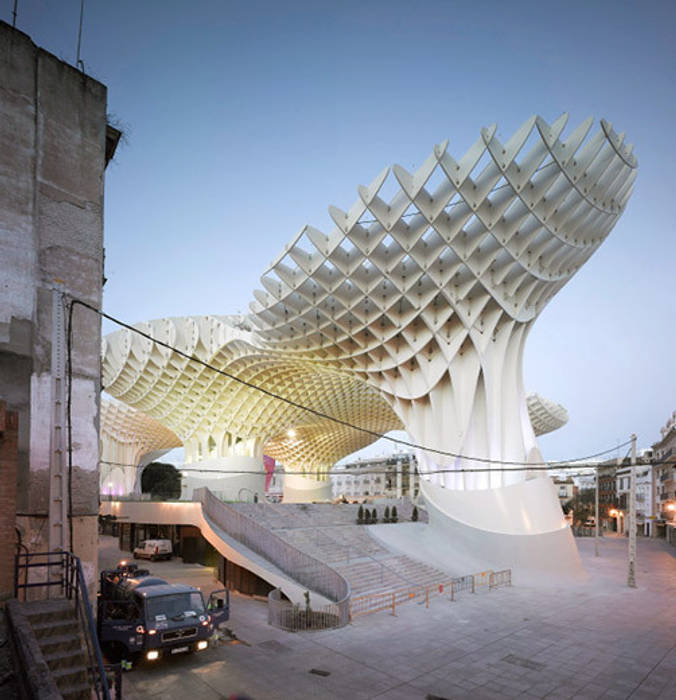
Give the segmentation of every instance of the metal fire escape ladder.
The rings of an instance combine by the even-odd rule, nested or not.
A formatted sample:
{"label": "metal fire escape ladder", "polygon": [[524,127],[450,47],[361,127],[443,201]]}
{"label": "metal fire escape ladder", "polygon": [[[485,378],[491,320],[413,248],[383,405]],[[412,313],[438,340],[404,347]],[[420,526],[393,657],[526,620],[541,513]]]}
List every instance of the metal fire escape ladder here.
{"label": "metal fire escape ladder", "polygon": [[52,387],[52,410],[50,456],[49,531],[49,551],[68,551],[68,501],[67,474],[65,454],[66,439],[65,412],[66,383],[65,350],[66,329],[63,290],[56,286],[52,291],[52,342],[51,365]]}

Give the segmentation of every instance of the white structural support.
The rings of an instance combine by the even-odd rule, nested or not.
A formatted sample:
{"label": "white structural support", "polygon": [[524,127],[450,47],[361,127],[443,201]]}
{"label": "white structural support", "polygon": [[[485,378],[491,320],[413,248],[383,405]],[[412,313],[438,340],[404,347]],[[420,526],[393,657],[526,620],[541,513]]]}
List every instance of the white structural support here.
{"label": "white structural support", "polygon": [[[494,488],[520,482],[524,474],[499,471],[501,462],[541,462],[526,407],[521,368],[524,344],[531,324],[552,297],[594,252],[615,224],[631,192],[637,163],[630,149],[605,120],[590,138],[591,117],[562,141],[567,115],[550,124],[533,116],[504,144],[497,139],[495,126],[482,130],[479,140],[457,161],[447,151],[447,141],[436,147],[415,174],[393,166],[399,192],[387,202],[379,196],[391,171],[386,167],[368,187],[359,187],[359,199],[349,211],[329,208],[336,226],[329,235],[305,226],[261,279],[266,290],[255,292],[252,318],[269,344],[289,355],[345,369],[381,392],[416,443],[432,448],[418,455],[420,468],[433,483],[456,489]],[[487,463],[453,456],[466,455],[495,461],[496,470],[480,473],[451,472],[448,468],[479,468]]]}
{"label": "white structural support", "polygon": [[[565,409],[537,396],[527,401],[522,379],[522,358],[528,330],[541,311],[598,247],[616,223],[632,191],[637,164],[631,149],[605,120],[594,134],[591,117],[563,138],[567,114],[550,124],[534,115],[505,144],[498,140],[495,126],[483,129],[477,142],[458,161],[447,151],[448,141],[438,145],[414,174],[397,165],[382,171],[369,186],[358,187],[359,200],[347,211],[329,207],[336,227],[328,234],[306,225],[262,276],[249,316],[166,319],[138,325],[147,334],[254,385],[292,400],[295,406],[232,380],[125,329],[108,337],[104,349],[104,382],[108,392],[168,425],[184,443],[188,462],[239,455],[272,455],[292,470],[320,481],[334,461],[371,442],[375,436],[326,419],[322,413],[377,433],[403,427],[422,449],[416,457],[429,486],[461,491],[505,489],[520,485],[533,474],[527,465],[543,462],[534,437],[566,422]],[[546,495],[550,515],[532,519],[530,534],[550,532],[558,502]],[[454,507],[448,499],[429,495],[442,509]],[[490,525],[480,517],[471,526],[480,529]],[[530,486],[526,497],[514,501],[534,503]],[[505,471],[508,464],[525,465],[523,470]],[[511,516],[507,515],[502,532],[508,533]],[[393,185],[397,193],[384,198]]]}
{"label": "white structural support", "polygon": [[181,442],[173,432],[156,420],[131,407],[116,401],[102,399],[100,418],[100,487],[101,493],[110,496],[141,495],[141,475],[143,467],[160,457],[171,449],[180,446]]}

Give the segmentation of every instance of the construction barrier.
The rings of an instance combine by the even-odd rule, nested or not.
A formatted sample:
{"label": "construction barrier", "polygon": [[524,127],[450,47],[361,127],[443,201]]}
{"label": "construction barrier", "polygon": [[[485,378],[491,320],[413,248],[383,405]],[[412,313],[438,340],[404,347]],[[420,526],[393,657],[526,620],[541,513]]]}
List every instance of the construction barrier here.
{"label": "construction barrier", "polygon": [[490,590],[494,589],[501,586],[511,586],[511,569],[508,569],[496,572],[491,572],[490,577],[489,586]]}
{"label": "construction barrier", "polygon": [[495,572],[490,570],[448,580],[425,586],[406,587],[377,593],[350,597],[350,620],[360,616],[388,610],[392,615],[396,615],[396,607],[403,603],[417,600],[419,603],[429,607],[430,598],[448,595],[449,600],[454,601],[456,594],[466,591],[475,593],[483,589],[489,591],[502,586],[511,585],[511,569]]}

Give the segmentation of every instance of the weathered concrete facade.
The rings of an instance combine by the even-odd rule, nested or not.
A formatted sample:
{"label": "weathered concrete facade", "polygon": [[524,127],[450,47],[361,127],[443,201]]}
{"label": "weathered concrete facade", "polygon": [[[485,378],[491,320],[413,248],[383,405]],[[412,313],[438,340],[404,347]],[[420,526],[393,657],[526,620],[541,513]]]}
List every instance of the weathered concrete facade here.
{"label": "weathered concrete facade", "polygon": [[[106,87],[38,47],[25,35],[0,21],[0,399],[6,401],[7,409],[18,412],[17,523],[30,550],[43,550],[68,531],[68,523],[54,515],[55,483],[65,482],[67,466],[65,411],[65,322],[59,330],[54,316],[68,317],[61,301],[55,303],[54,288],[100,308],[103,278],[103,178],[105,165],[120,135],[106,125]],[[93,577],[95,571],[98,500],[98,432],[100,376],[100,319],[93,313],[76,306],[73,319],[72,430],[73,441],[72,482],[73,547]],[[15,537],[13,533],[1,532],[2,537]]]}
{"label": "weathered concrete facade", "polygon": [[13,572],[14,542],[11,536],[15,526],[16,498],[17,448],[18,424],[18,417],[16,412],[6,411],[5,402],[0,401],[0,532],[2,536],[0,540],[0,601],[12,595],[13,591]]}

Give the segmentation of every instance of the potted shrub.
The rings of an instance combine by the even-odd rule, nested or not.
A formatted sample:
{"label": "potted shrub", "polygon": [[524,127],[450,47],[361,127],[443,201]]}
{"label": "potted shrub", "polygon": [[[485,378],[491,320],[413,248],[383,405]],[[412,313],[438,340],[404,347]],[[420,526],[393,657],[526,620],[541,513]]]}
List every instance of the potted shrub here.
{"label": "potted shrub", "polygon": [[374,524],[378,522],[378,518],[376,509],[374,508],[371,513],[372,523],[374,523]]}
{"label": "potted shrub", "polygon": [[411,521],[413,522],[417,522],[418,520],[418,511],[417,506],[414,505],[411,517]]}
{"label": "potted shrub", "polygon": [[398,515],[396,505],[392,507],[391,516],[390,522],[395,523],[398,521]]}
{"label": "potted shrub", "polygon": [[389,506],[386,506],[385,508],[383,520],[384,523],[389,523],[390,521],[390,510]]}
{"label": "potted shrub", "polygon": [[357,523],[358,524],[364,524],[364,510],[363,505],[360,505],[358,510]]}

